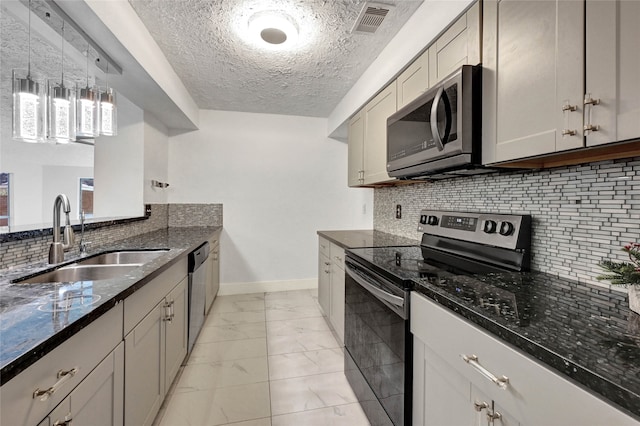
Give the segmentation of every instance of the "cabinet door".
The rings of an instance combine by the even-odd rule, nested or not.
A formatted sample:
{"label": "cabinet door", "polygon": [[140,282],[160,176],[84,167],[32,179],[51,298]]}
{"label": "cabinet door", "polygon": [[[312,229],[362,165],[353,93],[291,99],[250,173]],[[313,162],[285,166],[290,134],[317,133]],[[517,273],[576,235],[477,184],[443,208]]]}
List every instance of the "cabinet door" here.
{"label": "cabinet door", "polygon": [[365,125],[364,140],[364,184],[366,185],[393,181],[395,178],[390,178],[386,170],[387,158],[387,120],[389,116],[396,112],[396,82],[394,81],[366,105],[364,112],[364,121]]}
{"label": "cabinet door", "polygon": [[640,138],[640,24],[640,1],[618,0],[606,1],[586,0],[586,98],[599,99],[599,105],[585,105],[585,125],[600,126],[597,131],[585,131],[587,146],[593,146],[613,142]]}
{"label": "cabinet door", "polygon": [[188,326],[188,280],[186,277],[181,283],[176,286],[166,298],[166,305],[169,310],[169,317],[165,322],[166,343],[165,362],[165,394],[176,376],[181,365],[187,353],[188,338],[187,334]]}
{"label": "cabinet door", "polygon": [[495,142],[494,161],[503,161],[549,153],[583,146],[582,125],[582,110],[584,75],[584,5],[582,1],[488,0],[484,2],[483,85],[483,140],[487,143]]}
{"label": "cabinet door", "polygon": [[413,407],[413,425],[453,426],[473,424],[474,412],[470,404],[470,382],[461,375],[433,352],[418,338],[414,337]]}
{"label": "cabinet door", "polygon": [[318,273],[318,301],[325,316],[330,317],[330,308],[331,264],[328,257],[327,257],[321,253],[319,254]]}
{"label": "cabinet door", "polygon": [[124,398],[123,394],[124,378],[124,345],[121,343],[84,379],[62,403],[55,408],[39,426],[47,426],[69,424],[99,426],[123,426],[123,408]]}
{"label": "cabinet door", "polygon": [[430,87],[429,82],[429,53],[427,50],[411,64],[396,80],[397,88],[397,109],[401,108],[416,98]]}
{"label": "cabinet door", "polygon": [[471,8],[450,26],[436,41],[429,49],[429,59],[428,63],[429,67],[429,86],[431,87],[463,65],[476,65],[481,62],[480,53],[481,53],[480,34],[480,5],[477,1]]}
{"label": "cabinet door", "polygon": [[340,340],[341,345],[344,341],[345,304],[345,274],[344,270],[340,268],[338,264],[334,263],[331,266],[331,277],[330,284],[331,288],[330,295],[330,320],[333,327]]}
{"label": "cabinet door", "polygon": [[163,300],[125,337],[125,425],[147,426],[151,425],[163,401],[165,386],[164,380],[165,376],[165,309]]}
{"label": "cabinet door", "polygon": [[363,161],[364,133],[364,122],[362,112],[360,111],[349,121],[348,136],[348,186],[353,187],[358,186],[363,184],[363,178],[364,168]]}

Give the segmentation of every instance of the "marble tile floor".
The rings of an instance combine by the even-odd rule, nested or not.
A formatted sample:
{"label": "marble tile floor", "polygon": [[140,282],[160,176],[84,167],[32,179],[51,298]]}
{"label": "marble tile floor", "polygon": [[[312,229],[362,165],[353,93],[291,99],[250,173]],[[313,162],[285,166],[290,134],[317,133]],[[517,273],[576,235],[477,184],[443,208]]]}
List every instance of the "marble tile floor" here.
{"label": "marble tile floor", "polygon": [[317,306],[317,290],[293,291],[249,294],[217,297],[188,361],[173,385],[155,421],[153,426],[211,426],[218,425],[253,426],[369,426],[368,422],[343,373],[343,350],[334,337]]}

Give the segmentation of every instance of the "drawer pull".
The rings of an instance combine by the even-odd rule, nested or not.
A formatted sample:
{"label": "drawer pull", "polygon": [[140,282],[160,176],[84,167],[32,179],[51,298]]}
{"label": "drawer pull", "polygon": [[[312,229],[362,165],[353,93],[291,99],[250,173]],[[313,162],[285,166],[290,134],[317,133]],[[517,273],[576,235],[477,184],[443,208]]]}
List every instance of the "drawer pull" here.
{"label": "drawer pull", "polygon": [[502,389],[505,390],[507,389],[509,383],[509,379],[505,376],[498,377],[489,371],[479,363],[478,357],[475,355],[466,355],[462,354],[461,356],[464,361],[475,369],[481,374]]}
{"label": "drawer pull", "polygon": [[60,370],[57,374],[58,381],[52,386],[47,389],[42,390],[38,388],[33,392],[33,399],[40,398],[40,401],[44,401],[48,400],[51,395],[57,391],[60,387],[74,376],[78,371],[78,367],[75,367],[70,370]]}

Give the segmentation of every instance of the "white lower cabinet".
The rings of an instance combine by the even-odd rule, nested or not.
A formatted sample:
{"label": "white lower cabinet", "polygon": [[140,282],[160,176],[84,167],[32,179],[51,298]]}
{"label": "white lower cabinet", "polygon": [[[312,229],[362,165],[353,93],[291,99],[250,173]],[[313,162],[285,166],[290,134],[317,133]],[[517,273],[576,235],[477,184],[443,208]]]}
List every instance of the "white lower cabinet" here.
{"label": "white lower cabinet", "polygon": [[[0,425],[27,426],[40,424],[45,418],[45,424],[49,421],[48,414],[62,403],[61,410],[73,415],[87,411],[83,407],[88,404],[98,406],[109,412],[108,405],[118,408],[117,392],[104,387],[99,377],[105,369],[114,368],[113,380],[116,380],[115,365],[106,366],[104,359],[110,353],[117,358],[115,349],[122,340],[122,329],[123,307],[120,303],[30,366],[24,371],[0,387]],[[115,413],[111,416],[114,422],[109,424],[118,425],[122,423],[122,416]],[[79,392],[74,392],[81,387],[86,395],[82,396]],[[78,421],[74,421],[74,425],[83,425]],[[110,402],[105,398],[115,398]]]}
{"label": "white lower cabinet", "polygon": [[39,426],[54,426],[70,424],[79,425],[104,426],[114,426],[123,425],[123,414],[124,356],[124,344],[120,343],[70,394],[66,399],[41,422]]}
{"label": "white lower cabinet", "polygon": [[207,269],[207,273],[205,295],[205,314],[209,312],[219,289],[220,283],[220,244],[218,238],[215,238],[209,241],[210,245],[210,253],[205,266]]}
{"label": "white lower cabinet", "polygon": [[319,241],[318,286],[318,301],[323,311],[340,342],[342,344],[344,340],[344,312],[345,294],[344,249],[335,244],[330,242],[320,236]]}
{"label": "white lower cabinet", "polygon": [[145,426],[151,425],[178,370],[186,355],[187,349],[187,279],[185,278],[162,299],[155,306],[133,329],[125,338],[125,425]]}
{"label": "white lower cabinet", "polygon": [[[413,425],[496,425],[504,426],[527,425],[577,425],[586,426],[617,425],[637,425],[638,422],[590,392],[572,383],[557,373],[445,308],[413,291],[411,298],[411,331],[414,337]],[[499,378],[508,377],[508,384],[503,388],[487,378],[487,373]],[[477,361],[465,362],[462,356],[473,356],[477,357]]]}

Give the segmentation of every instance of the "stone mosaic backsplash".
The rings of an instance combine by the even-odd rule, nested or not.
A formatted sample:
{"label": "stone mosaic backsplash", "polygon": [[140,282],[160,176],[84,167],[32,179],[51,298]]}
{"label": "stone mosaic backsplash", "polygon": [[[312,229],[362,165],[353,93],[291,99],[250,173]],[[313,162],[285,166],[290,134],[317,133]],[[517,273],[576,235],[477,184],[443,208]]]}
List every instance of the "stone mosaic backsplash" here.
{"label": "stone mosaic backsplash", "polygon": [[[374,192],[374,229],[415,239],[421,235],[416,231],[420,209],[427,208],[458,211],[530,214],[533,218],[532,269],[555,274],[562,277],[597,284],[595,277],[602,272],[597,265],[602,259],[629,260],[620,248],[629,241],[640,241],[640,156],[632,159],[607,161],[578,166],[571,166],[546,170],[502,172],[476,176],[392,187],[376,188]],[[395,207],[398,203],[402,205],[402,219],[395,219]]]}
{"label": "stone mosaic backsplash", "polygon": [[[112,243],[120,240],[171,226],[222,226],[222,204],[150,204],[151,212],[149,219],[114,225],[85,231],[85,241],[89,242],[88,251],[91,252],[94,247]],[[0,243],[0,270],[22,266],[47,259],[52,236],[46,235]],[[67,252],[66,257],[79,254],[80,231],[76,231],[76,243],[74,248]]]}
{"label": "stone mosaic backsplash", "polygon": [[168,219],[169,227],[209,226],[222,226],[223,222],[223,204],[169,204]]}

